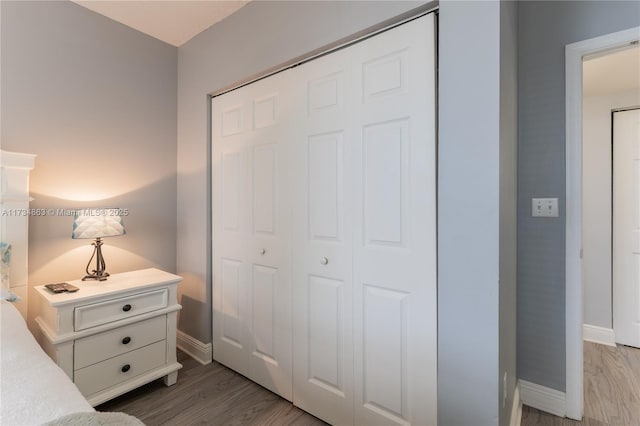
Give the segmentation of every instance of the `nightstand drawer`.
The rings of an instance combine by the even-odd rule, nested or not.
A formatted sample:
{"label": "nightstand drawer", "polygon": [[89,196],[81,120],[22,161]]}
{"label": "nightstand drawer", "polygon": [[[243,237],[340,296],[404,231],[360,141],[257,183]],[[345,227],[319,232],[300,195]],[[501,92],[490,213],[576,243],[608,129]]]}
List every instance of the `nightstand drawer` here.
{"label": "nightstand drawer", "polygon": [[74,344],[74,369],[78,370],[88,366],[99,362],[148,345],[166,339],[166,314],[161,316],[87,337],[76,340]]}
{"label": "nightstand drawer", "polygon": [[75,330],[77,331],[120,320],[145,313],[164,308],[168,306],[168,289],[163,289],[133,295],[94,304],[77,307],[74,314],[74,322]]}
{"label": "nightstand drawer", "polygon": [[83,395],[87,397],[93,394],[126,381],[132,378],[159,367],[165,364],[166,360],[166,341],[161,341],[107,360],[81,369],[74,372],[74,382],[80,390]]}

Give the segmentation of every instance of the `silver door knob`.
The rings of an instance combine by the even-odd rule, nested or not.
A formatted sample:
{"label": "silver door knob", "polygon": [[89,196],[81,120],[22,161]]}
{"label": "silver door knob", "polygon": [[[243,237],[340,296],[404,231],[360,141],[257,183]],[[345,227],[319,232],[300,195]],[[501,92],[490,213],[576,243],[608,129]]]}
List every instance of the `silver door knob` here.
{"label": "silver door knob", "polygon": [[323,257],[320,262],[323,265],[327,265],[329,261],[327,257]]}
{"label": "silver door knob", "polygon": [[263,255],[267,252],[266,251],[263,247],[260,251],[260,254]]}

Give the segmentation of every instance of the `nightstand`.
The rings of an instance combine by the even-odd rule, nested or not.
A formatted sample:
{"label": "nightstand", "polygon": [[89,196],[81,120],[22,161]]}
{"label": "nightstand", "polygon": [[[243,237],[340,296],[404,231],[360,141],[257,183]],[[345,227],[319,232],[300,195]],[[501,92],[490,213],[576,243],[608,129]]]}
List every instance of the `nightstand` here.
{"label": "nightstand", "polygon": [[40,345],[73,381],[91,404],[95,406],[133,389],[163,376],[166,386],[173,385],[177,379],[177,372],[182,366],[176,359],[176,343],[177,314],[181,307],[177,302],[177,287],[182,277],[153,268],[111,275],[107,281],[98,282],[77,280],[68,282],[80,288],[76,293],[52,293],[43,286],[34,287],[41,299],[39,316],[35,319],[41,330]]}

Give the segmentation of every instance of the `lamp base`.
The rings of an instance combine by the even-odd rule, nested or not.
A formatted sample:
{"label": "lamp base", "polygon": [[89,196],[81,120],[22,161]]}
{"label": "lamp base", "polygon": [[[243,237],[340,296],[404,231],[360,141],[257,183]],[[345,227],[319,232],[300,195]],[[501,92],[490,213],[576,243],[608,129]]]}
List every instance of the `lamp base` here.
{"label": "lamp base", "polygon": [[90,280],[105,281],[106,281],[108,276],[110,276],[110,274],[106,272],[101,273],[103,274],[98,274],[98,273],[94,271],[94,273],[90,274],[87,275],[82,278],[82,281]]}
{"label": "lamp base", "polygon": [[[95,247],[92,255],[87,265],[85,270],[87,274],[86,276],[82,278],[82,281],[90,280],[105,281],[110,274],[105,271],[106,267],[104,259],[102,254],[101,247],[103,243],[100,238],[96,238],[96,240],[91,244]],[[96,268],[89,272],[90,265],[94,257],[96,258]]]}

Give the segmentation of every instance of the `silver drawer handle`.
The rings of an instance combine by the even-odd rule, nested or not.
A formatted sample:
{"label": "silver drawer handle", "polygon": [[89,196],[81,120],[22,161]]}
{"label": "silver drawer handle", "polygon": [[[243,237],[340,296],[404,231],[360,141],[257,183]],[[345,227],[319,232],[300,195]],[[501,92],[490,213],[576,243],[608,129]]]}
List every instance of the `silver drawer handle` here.
{"label": "silver drawer handle", "polygon": [[266,251],[263,247],[260,251],[260,255],[265,255]]}
{"label": "silver drawer handle", "polygon": [[327,257],[323,257],[320,262],[323,265],[327,265],[329,261]]}

